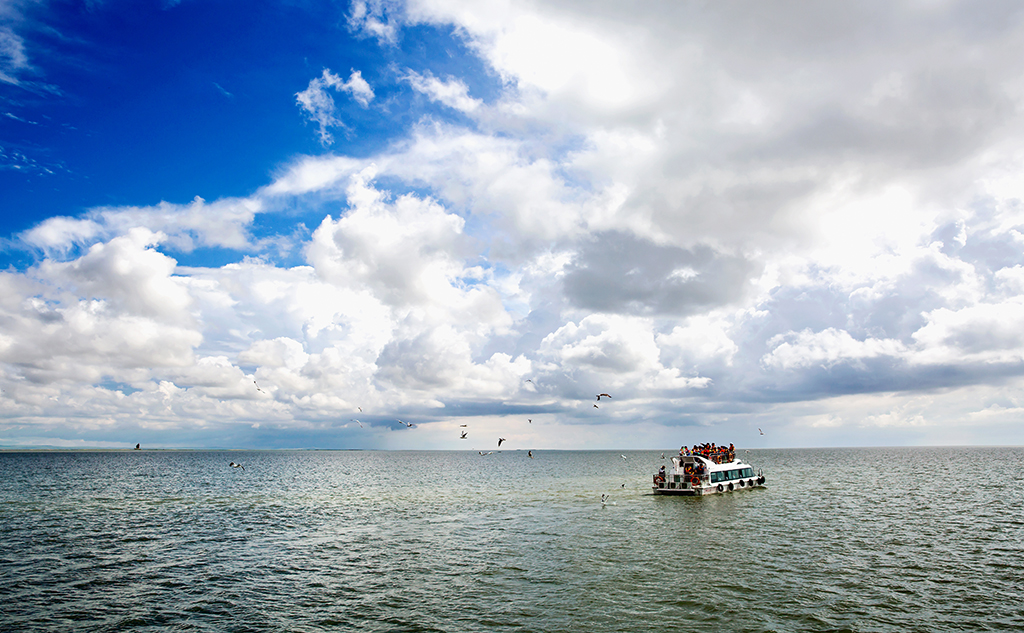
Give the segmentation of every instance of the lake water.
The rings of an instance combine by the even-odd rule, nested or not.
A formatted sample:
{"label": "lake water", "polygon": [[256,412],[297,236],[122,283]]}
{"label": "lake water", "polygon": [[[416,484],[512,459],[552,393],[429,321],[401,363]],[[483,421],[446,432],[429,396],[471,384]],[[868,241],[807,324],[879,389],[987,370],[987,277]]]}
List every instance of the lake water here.
{"label": "lake water", "polygon": [[1024,629],[1024,448],[894,448],[739,451],[766,474],[768,488],[695,499],[650,495],[651,476],[663,462],[660,451],[535,451],[535,460],[516,450],[481,456],[474,452],[265,452],[173,451],[0,453],[0,631],[658,631],[972,631]]}

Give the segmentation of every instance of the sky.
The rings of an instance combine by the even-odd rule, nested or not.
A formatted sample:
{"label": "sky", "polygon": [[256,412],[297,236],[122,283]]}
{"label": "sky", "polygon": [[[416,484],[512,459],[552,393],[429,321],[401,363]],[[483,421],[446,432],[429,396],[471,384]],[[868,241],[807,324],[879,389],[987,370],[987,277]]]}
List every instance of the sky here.
{"label": "sky", "polygon": [[520,449],[669,449],[711,441],[746,447],[1024,445],[1024,4],[921,0],[848,3],[393,0],[314,1],[0,0],[0,447],[429,449]]}

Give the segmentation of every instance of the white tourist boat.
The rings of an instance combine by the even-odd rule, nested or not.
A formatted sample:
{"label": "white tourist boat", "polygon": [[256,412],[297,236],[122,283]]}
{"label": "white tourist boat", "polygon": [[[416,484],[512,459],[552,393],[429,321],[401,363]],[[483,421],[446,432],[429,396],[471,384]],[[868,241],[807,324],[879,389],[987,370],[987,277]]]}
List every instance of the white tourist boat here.
{"label": "white tourist boat", "polygon": [[686,454],[671,458],[672,468],[654,474],[653,493],[661,495],[677,495],[700,496],[764,487],[766,480],[761,470],[755,474],[752,466],[738,459],[732,454],[707,455]]}

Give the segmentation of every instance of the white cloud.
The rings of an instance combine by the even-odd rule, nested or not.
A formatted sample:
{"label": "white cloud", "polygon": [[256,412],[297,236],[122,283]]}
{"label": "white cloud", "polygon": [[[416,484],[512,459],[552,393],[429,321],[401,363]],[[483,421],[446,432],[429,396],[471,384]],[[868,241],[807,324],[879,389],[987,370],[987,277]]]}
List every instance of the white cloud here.
{"label": "white cloud", "polygon": [[[0,351],[0,360],[8,366],[8,376],[18,376],[45,391],[68,380],[95,383],[106,377],[127,381],[143,378],[155,369],[184,367],[193,362],[195,350],[203,339],[188,311],[191,302],[187,292],[173,275],[174,262],[152,248],[160,238],[144,229],[134,229],[127,235],[93,247],[81,258],[65,263],[47,261],[23,275],[9,275],[4,278],[5,289],[12,293],[0,309],[9,335]],[[25,397],[30,402],[34,397],[26,386]]]}
{"label": "white cloud", "polygon": [[678,364],[672,363],[676,366],[697,367],[718,362],[731,365],[734,357],[739,351],[739,347],[731,338],[728,331],[731,327],[730,321],[720,315],[708,314],[689,317],[683,324],[673,327],[670,333],[656,336],[664,357],[668,349],[679,355]]}
{"label": "white cloud", "polygon": [[444,82],[428,72],[421,74],[410,70],[406,72],[405,78],[415,90],[424,94],[434,101],[439,102],[451,108],[467,113],[471,113],[479,109],[482,105],[482,100],[470,98],[468,86],[462,81],[449,76]]}
{"label": "white cloud", "polygon": [[374,97],[374,92],[368,83],[363,79],[360,71],[352,70],[348,81],[343,83],[338,83],[335,87],[339,90],[350,93],[357,102],[364,107],[368,107],[369,103]]}
{"label": "white cloud", "polygon": [[855,339],[846,331],[830,328],[820,332],[813,332],[809,330],[777,336],[766,342],[773,350],[762,359],[762,363],[768,367],[787,370],[813,366],[831,366],[842,362],[857,361],[884,356],[898,358],[906,354],[906,348],[898,341],[887,339],[880,340],[871,338],[861,341]]}
{"label": "white cloud", "polygon": [[304,157],[292,165],[272,183],[263,189],[264,193],[273,196],[295,196],[318,191],[328,190],[340,183],[346,185],[351,174],[364,168],[364,161],[340,156],[322,158],[316,157]]}
{"label": "white cloud", "polygon": [[570,394],[592,396],[591,392],[609,391],[621,398],[642,396],[705,388],[709,383],[709,378],[683,374],[679,369],[663,365],[660,359],[660,350],[655,339],[652,320],[633,317],[621,317],[589,315],[578,323],[568,322],[543,339],[538,350],[539,357],[547,363],[544,373],[547,381],[562,381],[565,395]]}
{"label": "white cloud", "polygon": [[[1024,315],[1024,230],[1022,30],[1018,15],[996,6],[986,24],[965,20],[959,3],[803,6],[523,2],[486,3],[442,0],[427,3],[353,2],[347,18],[353,31],[400,51],[403,26],[432,24],[478,55],[485,68],[459,75],[457,63],[400,75],[415,91],[470,118],[437,108],[372,156],[300,156],[266,186],[247,198],[92,210],[78,218],[50,218],[20,236],[45,259],[24,273],[0,272],[0,378],[18,415],[61,416],[88,400],[104,421],[131,414],[156,428],[182,416],[207,425],[217,418],[249,429],[342,423],[364,406],[368,425],[404,410],[421,416],[420,432],[443,448],[451,416],[472,413],[481,424],[498,425],[503,411],[536,411],[562,432],[551,444],[607,446],[612,440],[645,443],[636,428],[673,443],[681,424],[735,431],[773,424],[771,437],[794,445],[971,439],[972,424],[1013,431],[1024,348],[1018,325]],[[295,98],[326,146],[341,122],[332,89],[367,107],[377,96],[358,70],[344,80],[327,69]],[[302,265],[285,268],[259,257],[264,244],[251,235],[257,216],[280,209],[316,215]],[[162,251],[187,252],[202,245],[230,248],[253,257],[220,267],[183,269]],[[565,428],[583,419],[606,421],[605,430]],[[593,411],[593,395],[604,390],[616,397]],[[494,81],[498,95],[478,90],[479,81]]]}
{"label": "white cloud", "polygon": [[31,68],[27,56],[22,38],[9,28],[5,26],[0,28],[0,82],[16,85],[20,84],[20,75],[25,71]]}
{"label": "white cloud", "polygon": [[559,164],[545,158],[531,155],[528,147],[513,139],[490,136],[442,126],[418,128],[410,142],[380,163],[381,173],[396,176],[408,181],[427,184],[452,205],[493,223],[494,229],[517,250],[527,244],[582,235],[591,214],[603,214],[604,210],[617,204],[615,192],[581,190],[565,180]]}
{"label": "white cloud", "polygon": [[274,339],[255,341],[249,349],[239,354],[239,360],[244,363],[274,368],[285,367],[294,370],[303,366],[309,361],[309,355],[304,352],[302,343],[287,337],[279,337]]}
{"label": "white cloud", "polygon": [[79,247],[86,246],[100,240],[127,234],[138,227],[162,235],[160,240],[182,252],[190,252],[198,246],[217,247],[239,250],[252,248],[248,229],[257,214],[263,210],[263,203],[257,198],[228,198],[208,203],[197,195],[191,203],[183,205],[164,202],[148,207],[102,207],[91,209],[82,218],[51,217],[20,235],[20,241],[50,257],[65,257]]}
{"label": "white cloud", "polygon": [[28,245],[48,253],[55,253],[66,254],[72,247],[91,241],[101,233],[102,226],[93,220],[84,218],[78,219],[58,216],[49,218],[26,232],[22,236],[22,240]]}
{"label": "white cloud", "polygon": [[160,319],[172,323],[186,320],[190,299],[186,289],[171,276],[177,262],[153,249],[165,236],[141,228],[132,228],[126,235],[114,238],[109,243],[94,244],[83,257],[67,263],[43,262],[39,272],[51,280],[61,280],[70,285],[79,296],[112,302],[119,311]]}
{"label": "white cloud", "polygon": [[584,111],[592,108],[601,112],[620,111],[636,105],[660,92],[658,81],[664,79],[655,67],[644,67],[633,51],[644,47],[644,42],[636,38],[640,33],[628,27],[630,20],[609,23],[558,10],[551,11],[527,3],[511,2],[479,6],[461,2],[409,2],[407,9],[407,20],[457,24],[469,34],[471,43],[495,70],[525,91],[536,90],[554,100],[584,104]]}
{"label": "white cloud", "polygon": [[923,349],[918,358],[918,362],[959,364],[968,362],[1001,363],[1020,363],[1024,358],[1024,333],[1020,326],[1024,317],[1024,302],[1020,296],[1006,302],[990,304],[977,304],[957,310],[941,308],[926,313],[927,324],[913,334],[913,338]]}
{"label": "white cloud", "polygon": [[310,81],[306,89],[296,94],[296,101],[309,120],[318,125],[321,144],[325,146],[330,145],[334,140],[328,128],[343,126],[343,122],[336,116],[335,102],[326,89],[332,88],[338,91],[350,93],[354,99],[365,108],[374,97],[374,91],[363,78],[360,71],[353,70],[348,81],[344,81],[325,67],[321,76]]}
{"label": "white cloud", "polygon": [[459,216],[447,213],[437,204],[408,195],[399,197],[394,204],[389,204],[382,193],[369,184],[376,170],[369,168],[353,177],[347,192],[352,211],[335,221],[328,217],[314,233],[308,252],[310,260],[321,277],[339,285],[361,284],[372,288],[375,294],[390,305],[418,304],[435,300],[443,302],[453,289],[452,282],[461,274],[463,267],[459,256],[464,221]]}
{"label": "white cloud", "polygon": [[398,38],[399,24],[394,15],[401,11],[399,3],[386,0],[353,0],[348,17],[348,23],[350,28],[358,33],[375,38],[382,44],[395,44]]}

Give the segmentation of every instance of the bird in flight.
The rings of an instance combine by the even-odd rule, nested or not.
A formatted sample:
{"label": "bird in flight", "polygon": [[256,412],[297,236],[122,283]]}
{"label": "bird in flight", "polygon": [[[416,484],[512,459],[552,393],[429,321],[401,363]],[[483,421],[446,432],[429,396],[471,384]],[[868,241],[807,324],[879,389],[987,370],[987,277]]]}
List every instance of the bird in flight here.
{"label": "bird in flight", "polygon": [[528,423],[532,423],[532,419],[528,419]]}
{"label": "bird in flight", "polygon": [[532,379],[527,379],[523,382],[526,382],[533,383]]}
{"label": "bird in flight", "polygon": [[467,439],[467,436],[468,432],[464,431],[461,434],[460,439]]}
{"label": "bird in flight", "polygon": [[620,455],[620,456],[625,462],[627,459],[628,458],[624,455]]}
{"label": "bird in flight", "polygon": [[506,441],[505,438],[500,438],[499,436],[498,440],[498,444],[497,442],[498,447],[500,447],[502,443],[502,442]]}
{"label": "bird in flight", "polygon": [[760,435],[764,435],[764,433],[759,427],[758,430],[760,434]]}
{"label": "bird in flight", "polygon": [[355,421],[361,427],[359,428],[364,428],[360,421],[357,419],[352,419],[349,421]]}
{"label": "bird in flight", "polygon": [[603,493],[601,496],[601,501],[603,507],[607,504],[607,500],[610,498],[609,495]]}
{"label": "bird in flight", "polygon": [[259,388],[258,384],[254,379],[254,384],[256,387],[257,391],[261,392],[262,393],[266,393],[260,388]]}
{"label": "bird in flight", "polygon": [[244,467],[239,463],[235,463],[233,461],[229,463],[229,466],[233,468],[240,468],[244,471]]}
{"label": "bird in flight", "polygon": [[360,409],[362,408],[357,406],[358,411],[361,412],[364,410]]}
{"label": "bird in flight", "polygon": [[598,408],[600,407],[596,404],[594,404],[593,406],[594,408]]}
{"label": "bird in flight", "polygon": [[478,451],[478,454],[482,456],[490,455],[494,453],[491,451],[486,452]]}
{"label": "bird in flight", "polygon": [[397,421],[402,424],[409,428],[411,428],[415,427],[415,424],[405,422],[399,419]]}
{"label": "bird in flight", "polygon": [[458,425],[462,428],[464,428],[468,426],[469,425],[464,424],[460,424],[462,425]]}
{"label": "bird in flight", "polygon": [[597,400],[600,401],[601,397],[606,397],[610,399],[611,399],[611,396],[609,394],[605,393],[602,393],[597,395]]}

